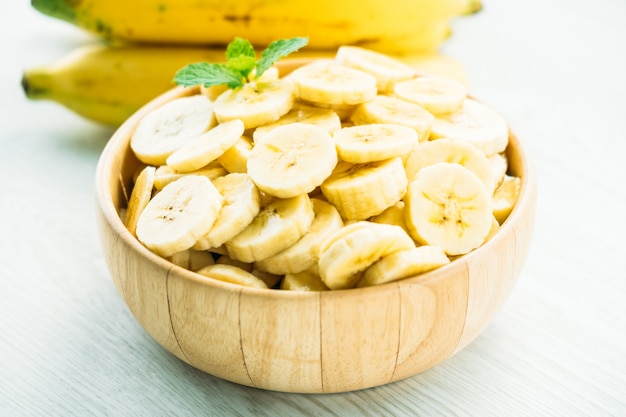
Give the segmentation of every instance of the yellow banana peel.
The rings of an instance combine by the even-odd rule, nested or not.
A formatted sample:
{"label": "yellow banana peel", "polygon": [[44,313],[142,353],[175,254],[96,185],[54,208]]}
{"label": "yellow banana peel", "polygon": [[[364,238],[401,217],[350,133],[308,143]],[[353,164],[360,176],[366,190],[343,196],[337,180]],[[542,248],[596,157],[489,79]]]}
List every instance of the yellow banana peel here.
{"label": "yellow banana peel", "polygon": [[67,21],[102,38],[135,43],[225,45],[235,37],[247,38],[255,46],[265,46],[276,39],[308,35],[310,49],[335,49],[339,46],[349,44],[394,54],[434,52],[449,36],[451,19],[475,12],[482,7],[480,0],[342,0],[295,0],[291,1],[277,0],[200,1],[196,0],[31,0],[32,6],[43,14]]}
{"label": "yellow banana peel", "polygon": [[[42,99],[51,100],[61,104],[78,114],[90,120],[117,127],[142,106],[152,99],[175,86],[172,81],[176,72],[187,64],[201,62],[225,62],[224,48],[165,47],[145,46],[111,46],[97,43],[85,45],[71,52],[57,62],[25,70],[22,79],[22,86],[27,97],[34,100]],[[467,83],[464,70],[461,64],[452,58],[438,53],[405,55],[398,58],[414,67],[419,73],[446,76]],[[335,52],[299,52],[289,56],[296,58],[332,57]]]}

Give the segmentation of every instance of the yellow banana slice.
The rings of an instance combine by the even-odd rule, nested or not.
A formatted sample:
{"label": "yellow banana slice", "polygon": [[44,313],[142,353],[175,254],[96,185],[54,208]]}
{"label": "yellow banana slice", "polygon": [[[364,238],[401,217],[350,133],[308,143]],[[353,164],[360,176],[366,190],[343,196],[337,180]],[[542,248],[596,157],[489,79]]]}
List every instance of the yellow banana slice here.
{"label": "yellow banana slice", "polygon": [[252,139],[247,136],[241,136],[232,147],[227,150],[217,159],[218,163],[226,169],[230,173],[247,173],[247,161],[253,147]]}
{"label": "yellow banana slice", "polygon": [[244,126],[242,120],[234,119],[217,125],[199,136],[194,138],[171,154],[166,160],[166,164],[176,171],[181,172],[192,172],[205,166],[215,160],[235,144],[242,135],[244,131]]}
{"label": "yellow banana slice", "polygon": [[391,96],[378,95],[370,101],[359,105],[350,116],[350,120],[357,125],[376,123],[386,123],[397,124],[409,127],[415,130],[418,134],[418,138],[420,142],[426,141],[428,139],[433,122],[435,118],[432,114],[420,106],[416,104]]}
{"label": "yellow banana slice", "polygon": [[337,105],[353,105],[369,101],[377,95],[376,78],[362,71],[340,65],[334,62],[327,61],[318,61],[302,66],[291,73],[289,79],[293,85],[296,97],[309,102]]}
{"label": "yellow banana slice", "polygon": [[252,273],[253,268],[255,264],[242,262],[231,258],[226,254],[221,256],[217,259],[216,264],[222,264],[236,266],[248,272]]}
{"label": "yellow banana slice", "polygon": [[259,190],[260,198],[260,204],[261,208],[265,207],[275,200],[276,200],[276,197],[272,195]]}
{"label": "yellow banana slice", "polygon": [[176,172],[170,167],[166,165],[162,165],[156,168],[155,175],[154,186],[157,191],[159,191],[168,184],[187,175],[194,175],[203,176],[211,180],[227,174],[228,172],[221,166],[217,163],[213,162],[195,171],[187,173]]}
{"label": "yellow banana slice", "polygon": [[400,82],[394,85],[393,92],[399,98],[418,104],[434,115],[438,115],[453,112],[460,108],[467,94],[465,85],[458,81],[447,78],[430,76],[424,76],[417,78]]}
{"label": "yellow banana slice", "polygon": [[494,190],[498,188],[503,182],[508,169],[508,161],[506,156],[502,153],[496,153],[488,157],[489,162],[491,166],[494,179]]}
{"label": "yellow banana slice", "polygon": [[508,125],[502,116],[487,106],[479,102],[472,99],[466,98],[463,102],[462,106],[454,112],[447,114],[437,116],[432,126],[430,135],[431,139],[445,138],[454,138],[466,140],[484,152],[488,156],[497,153],[504,152],[508,143]]}
{"label": "yellow banana slice", "polygon": [[317,109],[330,110],[334,112],[339,118],[342,123],[348,120],[353,111],[355,110],[358,105],[356,104],[335,104],[319,103],[301,100],[299,98],[294,104],[294,108],[313,108]]}
{"label": "yellow banana slice", "polygon": [[216,248],[211,248],[207,251],[215,255],[224,256],[228,256],[228,254],[225,245],[223,245]]}
{"label": "yellow banana slice", "polygon": [[378,91],[382,93],[388,93],[392,91],[395,83],[413,78],[416,74],[415,70],[410,66],[391,57],[391,56],[367,49],[355,46],[342,46],[337,49],[335,61],[341,65],[357,69],[370,74],[376,78]]}
{"label": "yellow banana slice", "polygon": [[406,223],[405,214],[405,205],[404,201],[400,201],[395,204],[391,206],[384,211],[380,214],[372,217],[368,220],[377,223],[386,224],[400,226],[408,235],[409,231]]}
{"label": "yellow banana slice", "polygon": [[261,143],[255,144],[248,160],[248,173],[257,186],[263,191],[279,198],[289,198],[308,193],[312,191],[324,181],[332,172],[337,163],[337,155],[334,141],[326,130],[318,126],[301,123],[294,123],[277,127],[267,134]]}
{"label": "yellow banana slice", "polygon": [[323,109],[310,106],[294,105],[293,109],[276,122],[257,127],[254,131],[253,136],[255,144],[258,144],[270,131],[279,126],[295,123],[303,123],[315,125],[328,131],[331,135],[341,128],[341,121],[336,112],[330,109]]}
{"label": "yellow banana slice", "polygon": [[357,164],[383,160],[405,155],[418,145],[418,136],[415,130],[405,126],[394,124],[378,124],[372,124],[360,125],[349,127],[345,127],[335,133],[333,139],[336,145],[338,156],[344,161]]}
{"label": "yellow banana slice", "polygon": [[378,285],[412,277],[435,269],[450,263],[449,259],[440,247],[426,245],[406,250],[400,251],[384,256],[378,261],[367,268],[357,283],[355,287],[364,287]]}
{"label": "yellow banana slice", "polygon": [[496,189],[492,198],[493,206],[493,214],[500,225],[503,223],[510,214],[517,201],[520,192],[521,182],[520,178],[512,176],[506,175],[501,185]]}
{"label": "yellow banana slice", "polygon": [[319,249],[321,245],[330,235],[343,226],[341,217],[333,205],[321,200],[315,198],[311,198],[315,215],[314,219],[307,233],[299,240],[288,248],[276,254],[255,263],[255,265],[258,269],[275,274],[282,275],[289,273],[297,273],[312,268],[317,264],[319,257]]}
{"label": "yellow banana slice", "polygon": [[188,249],[183,251],[175,253],[167,259],[171,262],[179,266],[192,271],[196,271],[205,267],[206,266],[215,264],[214,258],[210,252],[206,251],[199,251],[191,249]]}
{"label": "yellow banana slice", "polygon": [[391,159],[363,164],[352,164],[345,162],[339,162],[332,174],[321,186],[321,190],[325,198],[336,207],[343,218],[349,220],[363,220],[379,214],[402,199],[406,191],[408,183],[401,158],[397,157]]}
{"label": "yellow banana slice", "polygon": [[200,87],[200,92],[203,96],[204,95],[210,99],[211,101],[215,101],[221,94],[228,90],[228,86],[226,84],[222,84],[220,85],[216,85],[208,87],[206,87],[202,85]]}
{"label": "yellow banana slice", "polygon": [[330,244],[326,243],[321,248],[319,264],[319,271],[322,281],[331,289],[342,289],[353,288],[361,276],[361,272],[380,259],[392,253],[416,247],[413,241],[400,227],[363,221],[352,224],[343,228],[350,228],[348,232],[340,230],[335,233],[342,237],[337,238],[332,236],[329,238]]}
{"label": "yellow banana slice", "polygon": [[[200,93],[206,95],[210,100],[214,101],[223,93],[228,90],[228,86],[224,84],[207,87],[200,85]],[[249,81],[265,81],[263,82],[273,81],[279,79],[279,72],[277,67],[270,67],[263,73],[261,77],[257,78],[255,77],[256,72],[254,68],[252,72],[249,77]]]}
{"label": "yellow banana slice", "polygon": [[[366,221],[351,221],[347,222],[344,222],[344,226],[335,232],[324,241],[321,243],[319,250],[319,254],[326,251],[331,245],[357,230],[369,227],[368,222]],[[318,272],[319,274],[319,267]]]}
{"label": "yellow banana slice", "polygon": [[419,172],[423,168],[439,162],[457,163],[470,170],[479,177],[484,184],[488,192],[492,193],[495,187],[493,168],[485,154],[468,142],[458,139],[441,138],[436,140],[420,143],[409,155],[405,163],[405,169],[410,183]]}
{"label": "yellow banana slice", "polygon": [[490,230],[483,243],[483,244],[492,238],[498,232],[500,228],[500,224],[495,216],[493,216],[492,219],[492,225]]}
{"label": "yellow banana slice", "polygon": [[124,220],[124,224],[133,235],[136,235],[136,228],[138,219],[141,213],[151,199],[154,186],[156,168],[152,166],[145,166],[140,172],[135,181],[128,204]]}
{"label": "yellow banana slice", "polygon": [[230,257],[245,262],[253,262],[262,260],[288,248],[300,239],[309,229],[314,217],[313,207],[308,195],[304,194],[297,197],[286,199],[276,199],[261,210],[251,223],[240,233],[225,244]]}
{"label": "yellow banana slice", "polygon": [[138,124],[131,138],[130,145],[138,159],[147,164],[156,166],[164,164],[169,155],[192,139],[200,135],[215,125],[216,121],[213,110],[213,103],[204,95],[195,95],[175,99],[163,105],[145,116]]}
{"label": "yellow banana slice", "polygon": [[266,284],[268,288],[275,288],[279,282],[283,277],[280,275],[273,274],[269,272],[260,270],[254,266],[251,272],[254,276],[260,279]]}
{"label": "yellow banana slice", "polygon": [[263,281],[252,274],[236,266],[223,264],[213,264],[196,271],[200,274],[210,278],[243,286],[264,289],[268,288],[266,284]]}
{"label": "yellow banana slice", "polygon": [[310,270],[302,271],[302,272],[286,274],[282,280],[280,290],[299,291],[325,291],[329,289],[322,281],[318,274]]}
{"label": "yellow banana slice", "polygon": [[441,247],[447,255],[459,255],[467,253],[482,244],[492,225],[492,207],[491,196],[480,179],[470,170],[458,164],[444,162],[440,162],[420,170],[415,179],[409,185],[405,201],[405,211],[407,224],[412,237],[423,245],[432,245]]}
{"label": "yellow banana slice", "polygon": [[207,233],[217,218],[222,205],[222,197],[210,180],[203,176],[187,175],[169,184],[150,200],[138,219],[136,231],[137,237],[144,245],[156,253],[164,257],[168,257],[175,253],[191,248],[199,237]]}
{"label": "yellow banana slice", "polygon": [[294,98],[291,84],[283,80],[249,82],[241,87],[234,89],[228,89],[217,98],[214,103],[214,111],[218,122],[222,123],[232,120],[239,119],[244,123],[245,129],[250,129],[258,126],[276,121],[290,110],[293,105]]}
{"label": "yellow banana slice", "polygon": [[222,197],[223,202],[222,207],[215,222],[209,231],[204,235],[198,238],[193,248],[199,250],[205,250],[218,247],[234,237],[246,228],[260,211],[260,196],[257,188],[247,174],[241,173],[234,173],[221,177],[217,178],[212,182]]}

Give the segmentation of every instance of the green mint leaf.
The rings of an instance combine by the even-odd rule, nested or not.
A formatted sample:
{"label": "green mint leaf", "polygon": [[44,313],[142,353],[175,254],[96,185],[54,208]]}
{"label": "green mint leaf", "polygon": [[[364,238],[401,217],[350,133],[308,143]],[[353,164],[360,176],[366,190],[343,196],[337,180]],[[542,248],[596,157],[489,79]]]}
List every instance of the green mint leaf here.
{"label": "green mint leaf", "polygon": [[256,64],[256,72],[255,77],[259,77],[276,62],[280,59],[296,51],[304,46],[308,43],[308,37],[295,37],[288,39],[283,39],[272,42],[262,53],[261,57]]}
{"label": "green mint leaf", "polygon": [[255,77],[259,77],[277,61],[304,46],[309,42],[307,37],[295,37],[290,39],[283,39],[272,42],[261,54],[261,58],[257,61],[253,45],[247,40],[240,38],[236,38],[228,44],[226,51],[226,63],[199,63],[186,65],[176,73],[173,81],[178,85],[187,87],[201,85],[206,87],[224,85],[232,89],[243,86],[247,82],[252,71],[256,69]]}
{"label": "green mint leaf", "polygon": [[243,85],[243,79],[240,74],[229,69],[225,64],[205,63],[199,63],[195,64],[190,64],[184,67],[177,72],[174,78],[174,83],[187,87],[201,85],[207,87],[226,84],[230,88],[236,88]]}
{"label": "green mint leaf", "polygon": [[229,60],[234,58],[238,58],[242,56],[246,57],[250,57],[256,59],[256,56],[253,45],[247,40],[237,37],[227,45],[226,54],[226,59]]}
{"label": "green mint leaf", "polygon": [[244,55],[235,57],[229,59],[226,64],[227,68],[233,72],[239,74],[240,78],[244,78],[247,80],[250,74],[254,68],[256,63],[255,57],[245,56]]}

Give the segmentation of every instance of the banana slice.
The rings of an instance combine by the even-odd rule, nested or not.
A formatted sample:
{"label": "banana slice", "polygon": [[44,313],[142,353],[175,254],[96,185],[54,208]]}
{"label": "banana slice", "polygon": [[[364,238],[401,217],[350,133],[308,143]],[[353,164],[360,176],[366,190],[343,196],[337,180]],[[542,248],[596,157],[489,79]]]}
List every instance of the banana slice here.
{"label": "banana slice", "polygon": [[262,260],[286,249],[300,239],[309,229],[314,217],[313,206],[308,196],[304,194],[297,197],[286,199],[276,199],[261,210],[251,223],[240,233],[232,239],[225,243],[229,256],[243,262],[253,262]]}
{"label": "banana slice", "polygon": [[458,164],[444,162],[440,162],[420,170],[415,179],[409,185],[405,201],[405,211],[407,224],[412,237],[421,244],[440,246],[447,255],[459,255],[467,253],[482,244],[492,225],[492,207],[491,196],[480,179],[470,170]]}
{"label": "banana slice", "polygon": [[299,240],[288,248],[276,254],[255,263],[255,265],[258,269],[279,275],[283,275],[289,273],[297,273],[311,268],[315,266],[319,258],[319,249],[321,245],[330,235],[343,226],[341,217],[333,205],[321,200],[315,198],[311,198],[315,215],[314,219],[307,233]]}
{"label": "banana slice", "polygon": [[335,144],[328,132],[320,127],[302,123],[295,123],[287,125],[279,126],[266,135],[262,142],[255,145],[252,150],[248,162],[248,173],[257,186],[263,191],[279,198],[289,198],[308,193],[312,191],[324,181],[332,172],[337,163],[337,156]]}
{"label": "banana slice", "polygon": [[[344,226],[335,232],[324,241],[321,243],[319,250],[319,254],[326,251],[331,246],[336,242],[342,239],[351,233],[355,232],[356,230],[368,228],[369,226],[368,221],[351,221],[347,222],[344,222]],[[318,265],[318,275],[319,273],[319,263]]]}
{"label": "banana slice", "polygon": [[205,267],[206,266],[215,264],[215,261],[211,253],[207,251],[199,251],[191,249],[188,249],[183,251],[175,253],[168,258],[171,262],[179,266],[192,271],[196,271]]}
{"label": "banana slice", "polygon": [[483,244],[487,242],[489,240],[496,235],[496,234],[500,229],[500,224],[496,217],[492,215],[492,225],[490,230],[483,243]]}
{"label": "banana slice", "polygon": [[405,163],[405,170],[410,183],[421,169],[439,162],[457,163],[470,170],[479,177],[484,184],[488,192],[491,194],[495,188],[493,168],[485,154],[474,146],[467,142],[459,139],[452,139],[444,138],[436,140],[430,141],[419,144],[409,155]]}
{"label": "banana slice", "polygon": [[282,116],[289,112],[293,104],[294,98],[291,84],[282,80],[250,82],[239,88],[226,90],[214,101],[214,111],[218,122],[222,123],[232,120],[239,119],[244,123],[245,129],[249,129],[278,120]]}
{"label": "banana slice", "polygon": [[206,87],[202,85],[200,87],[200,94],[204,95],[210,99],[211,101],[215,101],[221,94],[228,90],[228,86],[224,84],[220,84],[222,85],[217,85]]}
{"label": "banana slice", "polygon": [[296,69],[290,75],[290,81],[293,85],[296,97],[309,102],[337,105],[353,105],[366,102],[374,98],[377,93],[376,78],[362,71],[340,65],[331,61],[316,61]]}
{"label": "banana slice", "polygon": [[236,266],[248,272],[252,273],[253,268],[255,264],[242,262],[231,258],[226,254],[221,256],[217,259],[216,264],[220,264]]}
{"label": "banana slice", "polygon": [[283,278],[282,275],[278,275],[265,271],[263,271],[253,266],[251,273],[255,276],[260,279],[266,284],[268,288],[275,288],[281,279]]}
{"label": "banana slice", "polygon": [[378,91],[382,93],[389,93],[393,91],[393,87],[396,83],[416,77],[415,71],[412,67],[389,56],[375,51],[355,46],[340,46],[336,52],[335,61],[341,65],[357,69],[370,74],[376,78]]}
{"label": "banana slice", "polygon": [[215,255],[224,256],[228,256],[228,254],[225,245],[222,245],[216,248],[211,248],[208,250],[207,251]]}
{"label": "banana slice", "polygon": [[416,104],[394,97],[379,95],[370,101],[359,105],[350,116],[350,120],[357,125],[376,123],[386,123],[397,124],[409,127],[415,130],[418,134],[418,138],[420,142],[426,141],[429,136],[431,128],[435,118],[432,114],[420,106]]}
{"label": "banana slice", "polygon": [[493,214],[500,225],[506,220],[510,214],[517,201],[520,192],[521,182],[520,178],[512,176],[506,175],[501,185],[497,188],[492,197],[493,207]]}
{"label": "banana slice", "polygon": [[282,280],[280,290],[299,291],[325,291],[330,289],[322,282],[322,280],[316,272],[309,270],[299,272],[286,274]]}
{"label": "banana slice", "polygon": [[472,99],[466,98],[460,108],[454,112],[444,115],[439,115],[432,124],[430,135],[431,139],[436,139],[446,137],[466,140],[484,152],[487,156],[502,152],[506,149],[508,142],[508,125],[502,116],[487,106],[479,102]]}
{"label": "banana slice", "polygon": [[235,144],[242,135],[244,131],[244,125],[241,120],[237,119],[216,125],[205,133],[191,140],[183,146],[172,153],[166,160],[166,164],[178,172],[192,172],[205,166],[215,160]]}
{"label": "banana slice", "polygon": [[165,258],[175,253],[191,248],[199,237],[207,233],[213,225],[222,206],[222,197],[210,180],[203,176],[187,175],[169,184],[150,200],[138,219],[136,233],[139,240],[147,247]]}
{"label": "banana slice", "polygon": [[227,150],[217,159],[218,163],[226,169],[230,173],[247,173],[247,161],[253,147],[252,139],[247,136],[241,136],[232,147]]}
{"label": "banana slice", "polygon": [[155,179],[155,167],[151,166],[145,166],[140,172],[135,181],[128,204],[124,221],[124,223],[128,230],[134,235],[136,235],[136,229],[138,218],[147,205],[151,198]]}
{"label": "banana slice", "polygon": [[196,271],[200,274],[210,278],[243,286],[256,288],[267,289],[268,287],[262,280],[250,273],[236,266],[223,264],[213,264]]}
{"label": "banana slice", "polygon": [[502,153],[497,153],[488,157],[491,166],[494,179],[494,190],[500,186],[504,180],[508,169],[508,161],[506,156]]}
{"label": "banana slice", "polygon": [[271,203],[276,200],[276,197],[272,195],[259,190],[260,198],[260,207],[263,208],[270,204]]}
{"label": "banana slice", "polygon": [[251,81],[262,81],[267,82],[277,80],[280,78],[280,72],[278,68],[279,67],[273,66],[264,71],[261,76],[257,78],[256,75],[256,69],[253,70],[251,76]]}
{"label": "banana slice", "polygon": [[331,135],[341,128],[341,121],[336,112],[330,109],[322,109],[311,106],[294,105],[293,109],[276,122],[257,127],[254,131],[253,136],[255,144],[260,143],[265,136],[276,127],[288,124],[297,123],[303,123],[315,125],[324,129]]}
{"label": "banana slice", "polygon": [[[202,85],[200,87],[200,93],[206,95],[210,100],[214,101],[223,93],[228,90],[228,86],[223,84],[214,86],[206,87]],[[256,72],[254,69],[249,77],[249,81],[263,81],[265,82],[277,80],[279,77],[279,73],[278,68],[274,66],[269,68],[263,73],[261,77],[256,78],[255,74]]]}
{"label": "banana slice", "polygon": [[167,165],[162,165],[156,168],[155,174],[154,185],[155,189],[159,191],[168,184],[179,179],[184,176],[189,175],[194,175],[203,176],[211,180],[227,174],[228,173],[219,163],[213,162],[193,172],[185,173],[177,172]]}
{"label": "banana slice", "polygon": [[322,280],[330,289],[342,289],[353,288],[361,276],[362,272],[380,259],[395,252],[411,249],[415,247],[413,240],[398,226],[387,225],[361,221],[345,227],[336,232],[340,237],[331,236],[320,248],[319,272]]}
{"label": "banana slice", "polygon": [[396,96],[404,100],[418,104],[434,115],[439,115],[453,112],[461,107],[467,94],[465,85],[458,81],[446,78],[430,76],[425,76],[401,82],[394,85],[393,92]]}
{"label": "banana slice", "polygon": [[440,247],[426,245],[393,253],[383,257],[378,261],[367,268],[357,283],[356,287],[364,287],[378,285],[412,277],[435,269],[450,263],[449,259]]}
{"label": "banana slice", "polygon": [[193,248],[199,250],[205,250],[218,247],[234,237],[245,229],[253,220],[260,210],[260,196],[257,188],[247,174],[239,173],[235,173],[217,178],[212,182],[222,197],[223,205],[215,222],[209,231],[204,235],[198,238]]}
{"label": "banana slice", "polygon": [[400,201],[395,204],[391,206],[384,211],[380,214],[372,217],[368,220],[376,223],[394,225],[401,227],[408,235],[409,231],[406,223],[405,214],[405,203],[402,201]]}
{"label": "banana slice", "polygon": [[409,152],[418,145],[418,136],[415,130],[405,126],[394,124],[367,124],[343,128],[334,134],[333,139],[336,145],[338,156],[344,161],[357,164],[388,159],[403,155]]}
{"label": "banana slice", "polygon": [[146,115],[138,124],[136,129],[131,138],[130,145],[138,159],[147,164],[155,166],[164,165],[168,156],[194,138],[205,132],[216,124],[213,108],[213,104],[206,96],[200,95],[178,98],[167,103]]}
{"label": "banana slice", "polygon": [[353,111],[357,108],[358,104],[335,104],[319,103],[301,100],[299,98],[294,104],[294,108],[312,108],[317,109],[330,110],[334,112],[339,118],[342,124],[348,120]]}
{"label": "banana slice", "polygon": [[402,199],[406,191],[408,183],[401,158],[397,157],[391,159],[363,164],[352,164],[345,162],[339,162],[332,174],[321,186],[321,190],[325,198],[336,207],[343,218],[349,220],[363,220],[379,214]]}

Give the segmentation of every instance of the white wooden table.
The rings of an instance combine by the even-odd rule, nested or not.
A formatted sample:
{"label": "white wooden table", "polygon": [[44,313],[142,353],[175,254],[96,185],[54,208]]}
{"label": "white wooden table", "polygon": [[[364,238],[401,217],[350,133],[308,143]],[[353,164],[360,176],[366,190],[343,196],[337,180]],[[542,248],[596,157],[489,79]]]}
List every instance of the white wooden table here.
{"label": "white wooden table", "polygon": [[539,178],[539,200],[535,237],[525,269],[511,297],[490,326],[474,343],[446,362],[419,375],[390,385],[358,392],[330,395],[299,395],[270,392],[240,386],[206,375],[180,362],[155,343],[134,320],[116,292],[103,260],[94,220],[94,173],[98,157],[111,131],[83,120],[53,102],[27,102],[19,84],[24,67],[53,61],[90,38],[69,25],[38,15],[26,1],[4,0],[0,4],[0,300],[0,416],[365,416],[626,416],[626,408],[626,116],[626,3],[622,0],[542,0],[508,1],[484,0],[485,9],[477,16],[455,21],[454,34],[442,51],[462,61],[469,76],[471,92],[503,113],[530,150]]}

